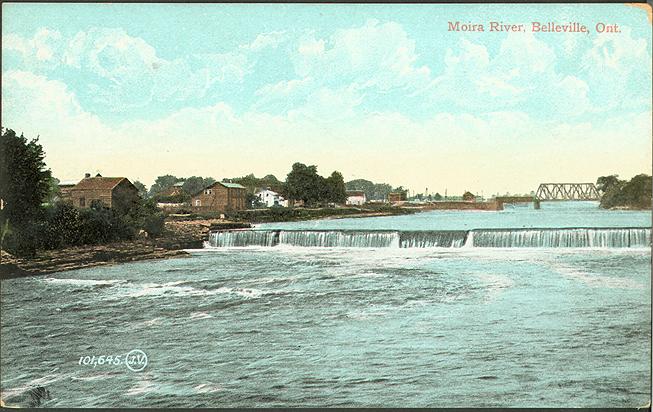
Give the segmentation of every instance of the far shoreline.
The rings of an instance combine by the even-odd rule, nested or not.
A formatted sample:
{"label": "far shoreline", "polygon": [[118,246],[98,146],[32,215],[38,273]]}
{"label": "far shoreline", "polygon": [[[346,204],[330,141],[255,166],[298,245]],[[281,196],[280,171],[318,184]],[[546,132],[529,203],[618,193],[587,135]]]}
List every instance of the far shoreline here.
{"label": "far shoreline", "polygon": [[[270,209],[248,210],[229,215],[229,219],[206,218],[201,216],[170,216],[166,222],[166,230],[161,237],[150,239],[145,238],[102,245],[91,245],[71,247],[54,250],[39,251],[35,258],[16,258],[3,251],[0,260],[0,280],[36,276],[64,272],[73,270],[141,261],[190,257],[188,250],[201,250],[211,231],[218,230],[243,229],[277,223],[305,222],[323,220],[355,219],[394,216],[445,210],[435,210],[421,205],[401,206],[374,208],[316,208],[277,209],[275,212]],[[622,206],[603,210],[616,212],[629,211],[638,212],[651,211],[651,209]],[[457,211],[478,211],[491,212],[490,210],[474,209],[449,209]],[[279,217],[274,213],[285,214]]]}

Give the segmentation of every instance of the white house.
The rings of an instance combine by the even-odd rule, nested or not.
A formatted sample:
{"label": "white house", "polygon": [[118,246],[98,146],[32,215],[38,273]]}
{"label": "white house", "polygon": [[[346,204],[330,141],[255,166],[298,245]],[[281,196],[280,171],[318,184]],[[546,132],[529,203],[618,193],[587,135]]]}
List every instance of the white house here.
{"label": "white house", "polygon": [[347,196],[346,205],[362,205],[366,203],[366,197],[364,191],[358,190],[349,190],[346,192]]}
{"label": "white house", "polygon": [[279,193],[273,191],[269,189],[263,189],[256,192],[255,194],[258,198],[260,202],[265,203],[266,207],[279,206],[288,207],[288,201],[283,198]]}

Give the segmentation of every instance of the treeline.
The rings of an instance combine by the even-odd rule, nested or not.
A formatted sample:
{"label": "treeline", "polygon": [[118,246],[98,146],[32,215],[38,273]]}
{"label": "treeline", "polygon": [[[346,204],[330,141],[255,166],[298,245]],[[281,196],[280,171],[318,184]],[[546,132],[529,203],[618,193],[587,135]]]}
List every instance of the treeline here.
{"label": "treeline", "polygon": [[[345,203],[347,195],[344,180],[340,172],[334,171],[327,177],[320,176],[317,171],[317,166],[313,165],[308,166],[302,163],[295,163],[283,182],[279,180],[273,175],[267,175],[262,178],[258,178],[251,174],[242,177],[226,178],[222,182],[238,183],[246,188],[248,194],[247,203],[251,205],[255,198],[254,194],[257,190],[268,188],[279,193],[288,200],[303,201],[306,205],[313,206],[326,205],[332,203]],[[181,178],[171,175],[164,175],[157,178],[147,194],[155,200],[176,203],[188,202],[193,194],[216,182],[212,177],[201,177]],[[181,194],[171,195],[166,195],[170,188],[177,183],[183,183]]]}
{"label": "treeline", "polygon": [[110,209],[96,202],[87,209],[76,209],[71,205],[60,200],[54,195],[57,189],[56,182],[44,161],[44,151],[37,138],[29,141],[22,135],[18,136],[13,130],[3,128],[0,139],[0,197],[2,204],[0,210],[0,247],[17,256],[28,257],[33,256],[39,250],[133,239],[142,231],[153,237],[163,232],[164,215],[157,210],[155,202],[144,200],[139,196],[116,200],[116,207]]}
{"label": "treeline", "polygon": [[393,192],[398,193],[404,193],[408,191],[402,187],[393,188],[392,186],[386,183],[374,183],[371,181],[364,179],[356,179],[346,183],[346,190],[360,190],[364,192],[367,200],[383,200],[387,199],[388,194]]}
{"label": "treeline", "polygon": [[652,188],[653,182],[651,176],[644,174],[635,175],[630,181],[619,179],[618,175],[601,176],[597,180],[596,187],[602,195],[599,207],[608,209],[613,208],[646,209],[651,209],[652,205]]}
{"label": "treeline", "polygon": [[[147,192],[147,196],[156,200],[177,203],[182,203],[190,200],[191,196],[199,192],[206,187],[216,182],[215,178],[209,177],[192,176],[187,178],[179,177],[167,174],[162,176],[157,177],[154,183]],[[165,193],[176,184],[180,184],[181,191],[177,194],[171,195]]]}

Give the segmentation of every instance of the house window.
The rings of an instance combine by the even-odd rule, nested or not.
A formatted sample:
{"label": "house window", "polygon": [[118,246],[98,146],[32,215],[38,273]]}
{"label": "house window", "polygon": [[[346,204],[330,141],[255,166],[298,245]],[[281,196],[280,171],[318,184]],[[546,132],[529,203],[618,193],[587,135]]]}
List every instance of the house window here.
{"label": "house window", "polygon": [[212,189],[206,189],[205,191],[204,189],[204,194],[207,194],[208,195],[212,194]]}
{"label": "house window", "polygon": [[81,207],[85,207],[85,199],[84,197],[80,197],[79,200],[79,206]]}
{"label": "house window", "polygon": [[201,206],[201,201],[200,199],[196,199],[195,202],[195,206]]}

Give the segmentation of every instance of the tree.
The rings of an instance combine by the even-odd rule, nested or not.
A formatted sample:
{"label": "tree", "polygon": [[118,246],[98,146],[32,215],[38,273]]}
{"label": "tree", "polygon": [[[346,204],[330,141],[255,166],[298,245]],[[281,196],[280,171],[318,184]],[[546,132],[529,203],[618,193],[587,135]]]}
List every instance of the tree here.
{"label": "tree", "polygon": [[443,196],[438,193],[437,193],[433,196],[433,200],[438,201],[442,200]]}
{"label": "tree", "polygon": [[618,179],[618,175],[610,175],[608,176],[602,176],[597,179],[596,185],[598,190],[602,193],[606,193],[611,189],[615,187],[619,187],[623,186],[626,182],[622,180]]}
{"label": "tree", "polygon": [[182,187],[183,191],[190,195],[194,195],[202,190],[207,187],[216,182],[214,178],[208,177],[191,176],[185,180]]}
{"label": "tree", "polygon": [[61,197],[61,191],[59,186],[60,182],[60,180],[54,177],[51,177],[49,181],[49,191],[48,195],[46,199],[46,203],[52,204],[53,203],[58,199]]}
{"label": "tree", "polygon": [[383,183],[374,183],[368,180],[364,179],[356,179],[346,183],[346,190],[362,190],[365,194],[367,199],[372,200],[382,200],[387,198],[388,193],[392,192],[392,188],[389,184]]}
{"label": "tree", "polygon": [[382,200],[387,198],[388,193],[392,192],[392,186],[388,184],[384,183],[376,183],[378,184],[374,184],[373,190],[369,199],[374,200]]}
{"label": "tree", "polygon": [[323,193],[323,185],[322,178],[317,173],[317,166],[313,165],[309,166],[298,162],[293,164],[291,172],[287,175],[286,182],[285,192],[288,198],[292,200],[301,200],[308,204],[313,204],[321,200]]}
{"label": "tree", "polygon": [[374,183],[368,180],[364,179],[356,179],[346,183],[346,190],[359,190],[363,191],[367,199],[372,199],[374,191],[375,185]]}
{"label": "tree", "polygon": [[135,180],[134,182],[133,180],[133,184],[138,190],[139,196],[144,199],[148,197],[148,191],[145,185],[141,182],[137,180]]}
{"label": "tree", "polygon": [[36,249],[34,240],[38,236],[36,224],[43,212],[42,202],[46,201],[51,192],[52,176],[44,161],[45,154],[42,147],[38,142],[38,137],[28,142],[24,135],[17,136],[13,130],[3,128],[1,132],[0,145],[0,198],[3,206],[0,212],[0,227],[5,227],[12,232],[6,240],[13,243],[13,248],[16,253],[27,256],[33,255]]}
{"label": "tree", "polygon": [[172,175],[164,175],[156,178],[155,182],[150,188],[149,193],[150,197],[155,196],[163,192],[171,187],[176,183],[184,180]]}
{"label": "tree", "polygon": [[345,203],[347,198],[346,190],[344,180],[342,174],[336,171],[334,171],[329,177],[325,179],[326,193],[326,201],[334,203]]}
{"label": "tree", "polygon": [[468,191],[467,191],[463,194],[462,199],[463,197],[463,201],[475,201],[475,195]]}

